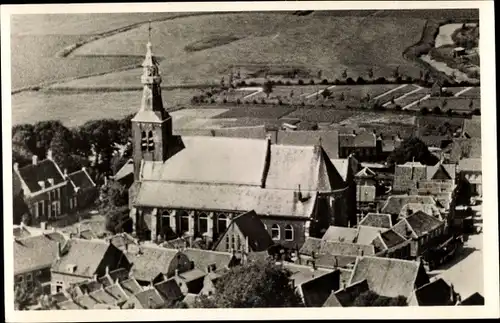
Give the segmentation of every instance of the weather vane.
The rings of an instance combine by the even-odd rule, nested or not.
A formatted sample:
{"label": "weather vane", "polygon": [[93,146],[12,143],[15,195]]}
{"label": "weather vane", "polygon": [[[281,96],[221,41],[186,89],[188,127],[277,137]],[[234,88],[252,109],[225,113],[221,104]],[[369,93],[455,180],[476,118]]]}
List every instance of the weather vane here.
{"label": "weather vane", "polygon": [[149,20],[148,31],[148,40],[150,43],[151,39],[151,29],[152,31],[151,24],[151,20]]}

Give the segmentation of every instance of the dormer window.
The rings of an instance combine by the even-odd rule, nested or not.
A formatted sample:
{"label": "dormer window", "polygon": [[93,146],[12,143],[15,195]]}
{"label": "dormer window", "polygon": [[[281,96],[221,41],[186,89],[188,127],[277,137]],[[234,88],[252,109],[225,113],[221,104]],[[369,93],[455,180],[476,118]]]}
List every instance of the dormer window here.
{"label": "dormer window", "polygon": [[76,270],[77,266],[73,264],[68,264],[66,267],[67,272],[70,273],[74,273]]}

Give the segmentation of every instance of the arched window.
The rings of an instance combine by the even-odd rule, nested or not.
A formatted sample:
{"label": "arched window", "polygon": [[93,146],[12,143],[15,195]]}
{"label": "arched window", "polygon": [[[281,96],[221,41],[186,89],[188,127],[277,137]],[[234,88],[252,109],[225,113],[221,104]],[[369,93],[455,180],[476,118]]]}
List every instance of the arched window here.
{"label": "arched window", "polygon": [[200,235],[204,234],[204,233],[208,232],[208,215],[205,213],[200,213],[198,219],[198,231]]}
{"label": "arched window", "polygon": [[273,224],[271,230],[271,236],[273,240],[280,240],[280,228],[278,224]]}
{"label": "arched window", "polygon": [[222,233],[226,231],[227,227],[227,216],[223,214],[219,214],[217,217],[217,225],[218,233],[222,234]]}
{"label": "arched window", "polygon": [[190,215],[185,211],[179,211],[179,215],[180,225],[179,230],[180,234],[182,234],[186,232],[189,232],[189,217]]}
{"label": "arched window", "polygon": [[161,232],[160,232],[164,239],[169,239],[173,237],[175,235],[173,230],[170,224],[171,215],[170,212],[165,210],[161,214],[160,224],[160,228]]}
{"label": "arched window", "polygon": [[292,226],[288,224],[288,225],[285,226],[285,240],[288,241],[293,241],[294,239],[294,230]]}
{"label": "arched window", "polygon": [[148,133],[148,140],[147,138],[148,144],[148,151],[153,151],[154,149],[154,144],[153,133],[154,132],[150,131]]}
{"label": "arched window", "polygon": [[141,136],[141,150],[144,151],[147,149],[147,141],[146,132],[144,131],[142,131]]}

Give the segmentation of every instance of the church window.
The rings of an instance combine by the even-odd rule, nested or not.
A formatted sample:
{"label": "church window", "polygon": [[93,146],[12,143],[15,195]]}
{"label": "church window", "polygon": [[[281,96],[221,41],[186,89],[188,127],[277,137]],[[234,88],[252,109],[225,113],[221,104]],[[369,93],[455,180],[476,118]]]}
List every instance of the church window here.
{"label": "church window", "polygon": [[222,214],[219,214],[217,218],[218,219],[217,222],[218,233],[222,233],[226,231],[227,227],[227,219],[226,215]]}
{"label": "church window", "polygon": [[293,241],[294,237],[294,231],[292,226],[290,225],[286,225],[285,228],[285,240],[289,241]]}
{"label": "church window", "polygon": [[181,234],[189,231],[189,219],[190,215],[186,212],[185,211],[181,211],[180,214],[180,230]]}
{"label": "church window", "polygon": [[154,132],[150,131],[148,133],[147,143],[148,141],[148,151],[153,151],[154,149],[154,144],[153,133]]}
{"label": "church window", "polygon": [[273,240],[280,240],[280,228],[278,224],[273,224],[271,230],[271,236]]}
{"label": "church window", "polygon": [[147,141],[146,132],[142,131],[141,138],[141,150],[144,151],[147,149]]}
{"label": "church window", "polygon": [[206,213],[202,213],[199,215],[198,222],[198,229],[200,234],[204,234],[204,233],[208,232],[208,217]]}

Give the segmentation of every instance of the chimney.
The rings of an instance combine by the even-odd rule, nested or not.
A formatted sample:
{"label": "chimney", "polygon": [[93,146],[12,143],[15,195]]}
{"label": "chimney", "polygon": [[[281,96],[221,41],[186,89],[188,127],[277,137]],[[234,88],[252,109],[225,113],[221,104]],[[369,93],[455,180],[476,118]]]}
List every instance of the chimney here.
{"label": "chimney", "polygon": [[46,154],[46,158],[50,160],[53,160],[53,156],[52,151],[51,149],[48,149]]}
{"label": "chimney", "polygon": [[38,181],[38,183],[41,188],[41,189],[45,189],[45,182],[43,181]]}
{"label": "chimney", "polygon": [[316,261],[313,259],[311,262],[312,267],[313,271],[316,271],[317,270]]}
{"label": "chimney", "polygon": [[97,274],[94,274],[92,278],[93,281],[97,281]]}
{"label": "chimney", "polygon": [[106,266],[105,269],[105,274],[108,275],[109,275],[109,266]]}
{"label": "chimney", "polygon": [[344,290],[346,286],[345,280],[343,277],[341,281],[341,287],[340,285],[341,290]]}
{"label": "chimney", "polygon": [[43,221],[41,222],[40,223],[40,227],[44,232],[47,228],[47,225],[46,227],[47,223]]}
{"label": "chimney", "polygon": [[65,178],[68,177],[68,172],[66,168],[64,168],[63,173],[63,174]]}
{"label": "chimney", "polygon": [[59,242],[57,242],[57,256],[56,256],[58,260],[60,259],[62,255],[60,254],[62,253],[61,250],[61,243]]}
{"label": "chimney", "polygon": [[37,155],[33,155],[32,158],[32,163],[33,165],[37,165],[38,163],[38,157]]}
{"label": "chimney", "polygon": [[301,187],[299,183],[298,188],[298,200],[301,201],[302,201],[302,198]]}
{"label": "chimney", "polygon": [[54,179],[52,178],[48,178],[48,181],[51,187],[52,186],[54,185]]}
{"label": "chimney", "polygon": [[18,171],[19,167],[19,165],[17,162],[13,164],[13,167],[15,171]]}
{"label": "chimney", "polygon": [[153,298],[150,296],[148,299],[148,308],[152,309],[153,308],[152,304],[153,306]]}

